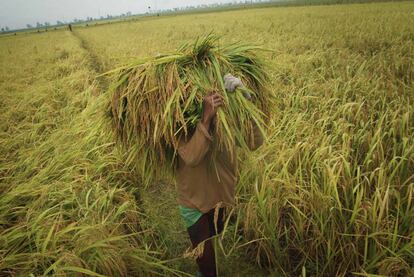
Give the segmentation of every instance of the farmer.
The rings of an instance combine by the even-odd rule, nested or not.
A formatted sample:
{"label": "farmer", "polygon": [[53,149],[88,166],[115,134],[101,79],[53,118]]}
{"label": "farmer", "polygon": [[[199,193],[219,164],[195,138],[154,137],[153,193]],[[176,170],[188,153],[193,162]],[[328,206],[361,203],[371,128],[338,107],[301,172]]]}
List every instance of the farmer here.
{"label": "farmer", "polygon": [[[218,108],[224,104],[220,94],[215,93],[205,97],[203,103],[203,111],[202,118],[191,136],[181,139],[178,149],[177,185],[179,209],[186,225],[193,248],[204,242],[203,253],[196,259],[199,269],[197,276],[209,277],[216,276],[215,254],[211,238],[223,231],[223,206],[234,205],[235,188],[237,180],[237,157],[231,157],[229,153],[219,151],[214,158],[214,167],[210,161],[212,157],[211,145],[214,139],[213,132],[214,119]],[[226,91],[231,94],[237,88],[244,88],[241,80],[227,73],[224,78]],[[248,142],[249,148],[255,151],[263,142],[263,138],[259,129],[254,124],[254,135],[252,141]],[[243,90],[244,96],[250,100],[250,95]]]}

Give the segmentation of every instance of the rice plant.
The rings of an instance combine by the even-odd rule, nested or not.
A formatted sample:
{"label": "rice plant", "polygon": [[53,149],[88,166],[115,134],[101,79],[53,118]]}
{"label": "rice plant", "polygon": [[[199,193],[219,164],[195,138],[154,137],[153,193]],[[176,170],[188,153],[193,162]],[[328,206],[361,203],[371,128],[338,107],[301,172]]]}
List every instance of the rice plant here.
{"label": "rice plant", "polygon": [[[413,91],[414,67],[414,3],[408,1],[388,3],[272,8],[164,17],[76,29],[75,34],[87,42],[87,49],[71,34],[63,31],[0,38],[0,190],[0,276],[19,276],[64,275],[69,276],[144,276],[193,274],[194,264],[181,256],[190,245],[178,212],[173,187],[157,182],[142,186],[140,169],[146,161],[145,155],[134,161],[138,148],[129,153],[116,147],[116,141],[104,120],[109,94],[95,83],[95,77],[103,72],[92,71],[89,50],[105,71],[131,63],[131,67],[148,69],[144,64],[161,58],[158,53],[183,56],[181,45],[213,30],[221,39],[213,47],[223,48],[238,41],[254,42],[273,52],[260,52],[260,60],[268,74],[269,88],[275,100],[269,107],[269,116],[264,116],[267,141],[257,152],[240,152],[241,165],[236,208],[226,227],[223,243],[225,254],[219,256],[219,272],[226,276],[414,276],[414,201],[414,136]],[[216,83],[205,81],[223,93],[219,79]],[[144,61],[134,62],[138,57],[154,57]],[[172,71],[169,67],[161,66],[159,70]],[[255,94],[263,92],[249,86]],[[228,96],[228,105],[236,93]],[[179,124],[174,130],[183,130]]]}
{"label": "rice plant", "polygon": [[[134,184],[135,180],[123,165],[122,157],[114,147],[113,138],[104,131],[105,96],[97,97],[93,95],[97,88],[91,77],[95,75],[85,61],[86,53],[80,49],[75,38],[60,33],[39,38],[28,36],[19,41],[3,41],[2,47],[18,49],[16,55],[4,58],[10,70],[17,61],[21,66],[1,76],[9,81],[13,79],[13,88],[1,89],[1,104],[8,108],[2,114],[0,142],[0,276],[113,276],[186,275],[170,267],[162,257],[162,252],[152,246],[157,237],[141,224],[144,217],[138,203]],[[41,47],[37,55],[31,55],[32,48],[27,41],[33,41]],[[27,86],[27,72],[36,72],[32,86]],[[39,55],[45,61],[53,60],[52,64],[35,62]],[[54,39],[54,48],[50,46],[50,39]],[[61,51],[69,53],[62,57]]]}

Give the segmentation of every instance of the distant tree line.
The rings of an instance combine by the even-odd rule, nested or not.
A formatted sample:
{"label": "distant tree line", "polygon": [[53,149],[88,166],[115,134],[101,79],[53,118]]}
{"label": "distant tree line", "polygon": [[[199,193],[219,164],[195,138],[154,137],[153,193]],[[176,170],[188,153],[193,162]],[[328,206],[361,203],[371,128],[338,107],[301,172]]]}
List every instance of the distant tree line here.
{"label": "distant tree line", "polygon": [[[202,10],[226,8],[232,9],[249,5],[275,6],[296,5],[313,5],[336,4],[358,3],[369,2],[387,2],[389,1],[396,2],[404,0],[244,0],[242,1],[235,1],[227,3],[217,3],[209,4],[191,5],[169,9],[154,10],[151,6],[148,6],[148,11],[143,14],[134,14],[137,15],[148,15],[157,14],[182,12],[194,10]],[[57,20],[55,24],[51,24],[50,22],[38,22],[34,25],[30,24],[26,24],[26,29],[32,29],[37,28],[38,30],[42,28],[47,28],[52,26],[56,27],[71,24],[88,23],[86,22],[109,20],[129,17],[135,15],[129,11],[118,15],[114,15],[108,14],[105,16],[94,17],[88,16],[84,19],[75,18],[69,21],[65,21]],[[4,33],[11,32],[10,27],[6,26],[1,28],[1,32]]]}
{"label": "distant tree line", "polygon": [[[114,15],[108,14],[105,16],[96,17],[96,18],[89,16],[83,19],[75,18],[74,19],[69,21],[65,21],[57,20],[55,24],[51,24],[50,22],[38,22],[37,21],[35,25],[30,24],[26,24],[26,28],[29,29],[37,28],[37,29],[50,27],[51,26],[61,26],[71,24],[85,23],[88,22],[102,20],[107,20],[132,16],[132,12],[128,11],[128,12],[120,14],[121,15]],[[2,30],[3,32],[3,27]]]}

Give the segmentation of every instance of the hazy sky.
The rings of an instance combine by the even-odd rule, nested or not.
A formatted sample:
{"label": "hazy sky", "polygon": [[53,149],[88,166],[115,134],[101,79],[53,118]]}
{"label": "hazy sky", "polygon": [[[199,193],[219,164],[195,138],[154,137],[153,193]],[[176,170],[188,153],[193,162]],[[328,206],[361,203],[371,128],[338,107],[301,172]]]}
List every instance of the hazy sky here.
{"label": "hazy sky", "polygon": [[7,26],[12,29],[26,27],[26,24],[34,25],[38,22],[43,23],[46,21],[55,24],[57,20],[66,21],[72,20],[75,18],[84,19],[88,16],[97,17],[109,14],[116,15],[131,11],[133,14],[146,12],[149,5],[153,10],[160,9],[167,9],[177,7],[182,7],[192,5],[217,3],[218,2],[233,2],[228,0],[65,0],[0,0],[0,26],[3,27]]}

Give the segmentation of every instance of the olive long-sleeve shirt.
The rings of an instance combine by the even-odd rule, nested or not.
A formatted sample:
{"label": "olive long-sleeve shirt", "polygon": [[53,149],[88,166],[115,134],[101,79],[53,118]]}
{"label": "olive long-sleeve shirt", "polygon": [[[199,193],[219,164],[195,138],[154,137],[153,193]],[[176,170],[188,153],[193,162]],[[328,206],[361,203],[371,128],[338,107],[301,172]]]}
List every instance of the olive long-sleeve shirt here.
{"label": "olive long-sleeve shirt", "polygon": [[[219,203],[231,205],[234,204],[235,192],[235,188],[237,181],[237,158],[234,154],[232,159],[229,153],[217,151],[213,166],[211,162],[212,150],[211,144],[214,138],[205,127],[202,123],[198,123],[194,133],[190,138],[181,140],[177,150],[178,154],[177,180],[178,202],[182,206],[199,210],[205,214]],[[254,125],[254,133],[253,140],[248,144],[250,149],[254,150],[260,146],[263,142],[263,136],[258,127]]]}

